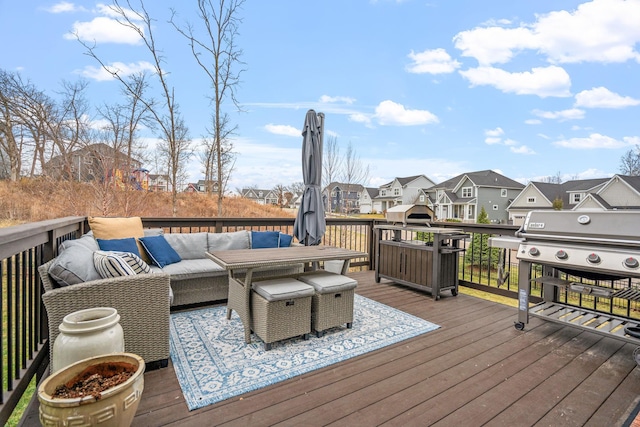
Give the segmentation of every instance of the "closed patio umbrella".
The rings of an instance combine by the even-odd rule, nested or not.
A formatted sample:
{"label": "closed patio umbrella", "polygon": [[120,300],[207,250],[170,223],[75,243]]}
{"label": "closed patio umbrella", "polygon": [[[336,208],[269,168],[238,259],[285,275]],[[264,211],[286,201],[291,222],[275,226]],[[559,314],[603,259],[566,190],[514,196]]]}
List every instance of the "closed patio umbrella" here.
{"label": "closed patio umbrella", "polygon": [[305,121],[302,133],[303,138],[302,149],[302,163],[303,181],[305,186],[299,210],[294,225],[294,234],[299,242],[309,245],[319,245],[325,232],[326,227],[321,190],[323,129],[324,113],[316,114],[315,110],[309,110],[306,115]]}

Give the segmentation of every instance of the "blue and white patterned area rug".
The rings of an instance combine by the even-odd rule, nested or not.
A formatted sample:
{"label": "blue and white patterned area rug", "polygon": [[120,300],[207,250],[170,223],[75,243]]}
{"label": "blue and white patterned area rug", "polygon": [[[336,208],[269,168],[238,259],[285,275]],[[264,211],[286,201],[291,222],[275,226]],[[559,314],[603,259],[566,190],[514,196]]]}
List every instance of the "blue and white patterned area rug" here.
{"label": "blue and white patterned area rug", "polygon": [[329,329],[321,339],[312,334],[307,341],[300,338],[273,343],[271,351],[265,351],[263,342],[252,333],[252,343],[245,345],[242,324],[234,311],[231,321],[226,320],[226,307],[222,306],[171,314],[170,352],[173,365],[188,406],[192,410],[224,400],[384,347],[439,328],[439,326],[414,316],[355,294],[354,307],[354,322],[351,330],[344,327]]}

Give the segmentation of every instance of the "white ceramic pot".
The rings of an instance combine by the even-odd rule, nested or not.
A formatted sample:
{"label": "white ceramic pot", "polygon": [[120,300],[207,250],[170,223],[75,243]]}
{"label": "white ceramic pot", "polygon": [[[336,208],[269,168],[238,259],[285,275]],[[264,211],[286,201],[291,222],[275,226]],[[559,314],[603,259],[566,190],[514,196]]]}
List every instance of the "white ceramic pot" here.
{"label": "white ceramic pot", "polygon": [[[144,375],[145,365],[144,361],[140,356],[129,353],[114,353],[109,355],[97,356],[82,360],[65,367],[48,377],[38,386],[39,418],[42,425],[46,427],[71,426],[123,427],[130,426],[137,410],[144,388]],[[72,398],[53,398],[57,387],[70,381],[83,371],[97,365],[106,363],[114,365],[124,362],[133,365],[136,369],[135,373],[123,383],[119,384],[100,393],[99,398],[91,396]]]}
{"label": "white ceramic pot", "polygon": [[116,309],[107,307],[97,307],[74,312],[65,316],[59,327],[60,332],[54,341],[51,372],[53,373],[73,363],[90,357],[125,351],[123,329],[119,323],[120,317]]}

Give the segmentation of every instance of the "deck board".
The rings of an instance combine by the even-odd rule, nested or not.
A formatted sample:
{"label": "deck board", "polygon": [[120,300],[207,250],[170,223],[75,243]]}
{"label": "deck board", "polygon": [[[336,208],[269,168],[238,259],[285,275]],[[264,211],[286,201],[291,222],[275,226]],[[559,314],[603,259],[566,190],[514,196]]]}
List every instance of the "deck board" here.
{"label": "deck board", "polygon": [[455,297],[446,292],[438,302],[429,295],[411,288],[386,282],[375,284],[373,271],[353,273],[359,284],[356,293],[441,325],[437,330],[235,398],[193,411],[188,410],[172,367],[146,373],[144,394],[132,426],[247,426],[277,425],[282,426],[318,425],[353,426],[386,425],[390,426],[461,425],[588,425],[593,426],[614,425],[625,418],[640,396],[640,373],[632,356],[635,346],[613,338],[536,318],[531,319],[523,333],[512,326],[517,319],[517,309],[462,294]]}

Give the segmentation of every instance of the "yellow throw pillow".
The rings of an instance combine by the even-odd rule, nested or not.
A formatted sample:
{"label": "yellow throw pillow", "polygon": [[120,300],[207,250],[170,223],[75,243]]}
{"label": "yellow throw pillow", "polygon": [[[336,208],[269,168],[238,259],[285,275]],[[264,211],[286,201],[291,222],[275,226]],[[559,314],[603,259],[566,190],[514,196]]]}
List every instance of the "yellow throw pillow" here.
{"label": "yellow throw pillow", "polygon": [[146,253],[138,238],[144,237],[144,231],[141,219],[140,217],[88,217],[89,225],[93,233],[95,239],[107,239],[136,238],[136,242],[142,259],[147,263],[151,262]]}

